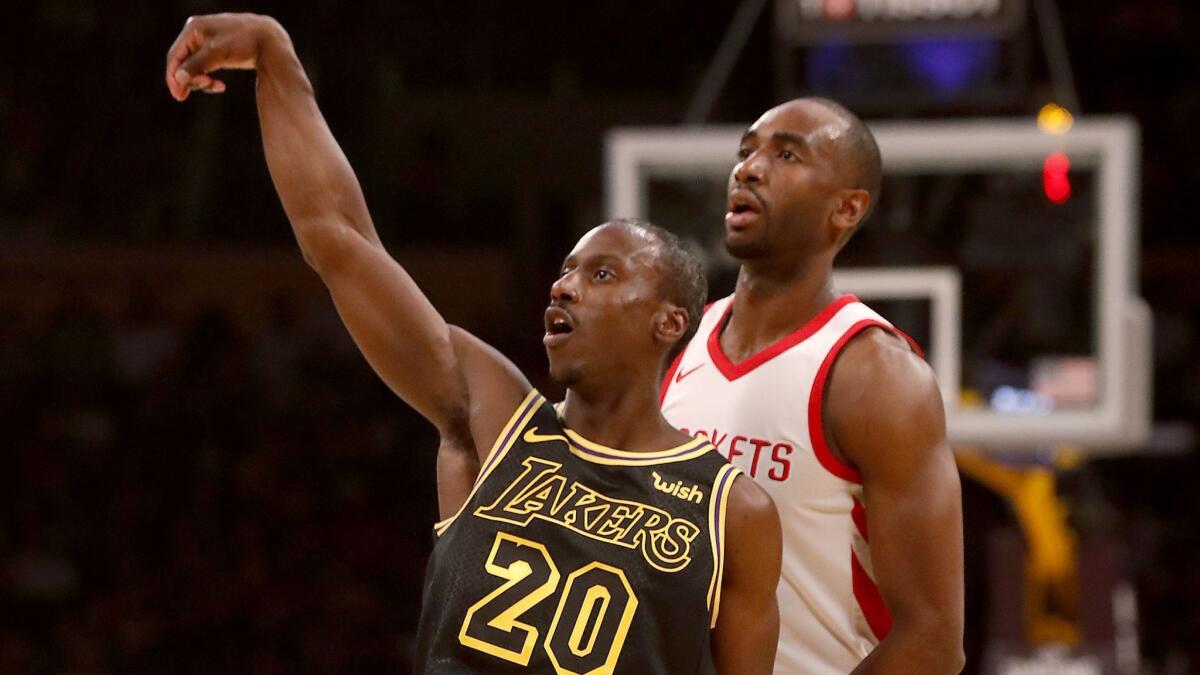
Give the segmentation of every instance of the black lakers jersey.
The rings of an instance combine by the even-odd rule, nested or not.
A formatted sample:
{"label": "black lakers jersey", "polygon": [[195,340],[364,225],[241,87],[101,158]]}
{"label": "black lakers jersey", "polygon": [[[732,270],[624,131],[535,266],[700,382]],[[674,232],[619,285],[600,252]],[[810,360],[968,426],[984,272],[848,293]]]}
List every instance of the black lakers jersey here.
{"label": "black lakers jersey", "polygon": [[739,472],[701,438],[669,450],[650,453],[625,452],[593,444],[562,425],[553,406],[535,390],[526,398],[499,437],[461,511],[434,527],[438,538],[429,562],[417,646],[417,673],[612,673],[677,675],[714,672],[709,633],[719,610],[724,542],[724,516],[730,488]]}

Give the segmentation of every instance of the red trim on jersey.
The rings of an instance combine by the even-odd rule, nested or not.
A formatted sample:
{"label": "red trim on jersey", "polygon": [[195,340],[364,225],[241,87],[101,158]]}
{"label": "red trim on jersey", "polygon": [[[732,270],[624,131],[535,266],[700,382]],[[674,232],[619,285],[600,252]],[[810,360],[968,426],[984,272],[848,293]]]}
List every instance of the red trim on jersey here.
{"label": "red trim on jersey", "polygon": [[726,379],[731,381],[745,375],[775,357],[802,342],[822,328],[842,308],[858,299],[852,295],[844,295],[833,301],[805,324],[788,335],[738,363],[734,363],[725,353],[720,343],[721,329],[725,324],[732,309],[733,301],[728,304],[722,317],[716,323],[708,338],[708,349],[713,362]]}
{"label": "red trim on jersey", "polygon": [[[815,378],[809,400],[808,420],[811,444],[815,454],[821,465],[834,475],[845,480],[861,484],[861,474],[858,469],[834,455],[827,442],[822,422],[822,401],[829,373],[840,352],[851,339],[868,327],[879,327],[903,337],[917,354],[924,358],[923,352],[914,340],[906,334],[892,326],[875,319],[863,319],[852,325],[831,348],[822,363]],[[865,540],[866,534],[864,526],[862,533]]]}
{"label": "red trim on jersey", "polygon": [[854,595],[872,632],[878,640],[883,640],[890,632],[893,622],[892,617],[884,602],[881,594],[877,586],[867,573],[859,561],[855,553],[851,550],[852,582]]}
{"label": "red trim on jersey", "polygon": [[829,447],[822,424],[822,405],[824,392],[830,370],[844,346],[861,331],[869,327],[878,326],[887,329],[888,325],[874,319],[864,319],[852,325],[831,348],[822,363],[815,378],[809,400],[808,421],[811,443],[814,453],[822,466],[835,476],[854,483],[861,483],[861,475],[858,469],[839,459]]}
{"label": "red trim on jersey", "polygon": [[[661,408],[671,384],[673,378],[681,363],[683,357],[687,350],[689,345],[684,347],[672,362],[664,376],[660,387],[659,402]],[[715,302],[706,303],[702,311],[701,320]]]}
{"label": "red trim on jersey", "polygon": [[852,519],[860,535],[864,541],[868,541],[868,535],[867,518],[865,508],[861,502],[857,498],[853,498],[853,505],[851,513]]}

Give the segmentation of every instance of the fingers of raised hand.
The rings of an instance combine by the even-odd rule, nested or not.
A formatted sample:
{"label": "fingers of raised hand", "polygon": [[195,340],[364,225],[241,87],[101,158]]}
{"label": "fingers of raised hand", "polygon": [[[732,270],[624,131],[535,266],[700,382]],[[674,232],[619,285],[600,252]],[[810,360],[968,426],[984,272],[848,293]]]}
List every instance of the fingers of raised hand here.
{"label": "fingers of raised hand", "polygon": [[209,93],[222,93],[226,84],[210,75],[222,69],[255,69],[259,46],[259,34],[257,30],[261,25],[259,18],[248,15],[219,14],[190,18],[168,52],[166,68],[166,83],[173,97],[180,101],[185,100],[191,91],[203,91]]}
{"label": "fingers of raised hand", "polygon": [[[206,73],[201,73],[192,76],[182,83],[188,92],[195,91],[199,91],[212,94],[223,93],[226,87],[225,83],[221,80],[219,80]],[[186,73],[182,68],[178,72],[181,74]]]}
{"label": "fingers of raised hand", "polygon": [[197,68],[202,63],[196,58],[206,45],[207,39],[202,20],[194,17],[188,19],[183,29],[170,48],[167,54],[165,78],[167,86],[172,96],[178,100],[184,100],[191,89],[190,81],[195,74],[204,72],[204,68]]}
{"label": "fingers of raised hand", "polygon": [[208,93],[222,93],[225,89],[225,83],[212,77],[209,73],[221,67],[222,53],[221,45],[223,41],[219,35],[213,35],[206,18],[191,17],[188,21],[168,53],[166,76],[167,85],[173,97],[180,101],[185,100],[191,91],[202,91]]}

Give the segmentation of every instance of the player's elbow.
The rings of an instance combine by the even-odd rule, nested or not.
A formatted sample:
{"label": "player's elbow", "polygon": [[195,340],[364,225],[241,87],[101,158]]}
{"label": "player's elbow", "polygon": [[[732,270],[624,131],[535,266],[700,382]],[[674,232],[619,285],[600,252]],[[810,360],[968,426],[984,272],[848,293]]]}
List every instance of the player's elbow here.
{"label": "player's elbow", "polygon": [[950,675],[960,673],[965,666],[966,658],[963,646],[963,628],[961,623],[948,618],[928,622],[922,627],[920,641],[924,645],[929,667],[926,672]]}
{"label": "player's elbow", "polygon": [[966,663],[966,658],[962,643],[961,637],[944,639],[935,647],[936,653],[932,661],[936,668],[929,672],[944,673],[954,675],[962,671]]}
{"label": "player's elbow", "polygon": [[356,248],[366,243],[353,229],[335,221],[320,219],[303,220],[297,219],[292,224],[305,261],[315,271],[323,277],[330,273],[344,268],[352,262]]}
{"label": "player's elbow", "polygon": [[965,668],[966,662],[966,655],[960,643],[954,650],[952,668],[951,672],[956,673],[960,673]]}
{"label": "player's elbow", "polygon": [[938,671],[952,675],[956,675],[962,672],[966,664],[966,655],[960,643],[945,652],[943,662],[944,668]]}
{"label": "player's elbow", "polygon": [[957,618],[930,610],[914,615],[897,614],[894,618],[894,625],[886,640],[902,653],[907,654],[906,660],[921,664],[920,672],[938,675],[955,675],[964,668],[966,659],[963,647],[963,623]]}

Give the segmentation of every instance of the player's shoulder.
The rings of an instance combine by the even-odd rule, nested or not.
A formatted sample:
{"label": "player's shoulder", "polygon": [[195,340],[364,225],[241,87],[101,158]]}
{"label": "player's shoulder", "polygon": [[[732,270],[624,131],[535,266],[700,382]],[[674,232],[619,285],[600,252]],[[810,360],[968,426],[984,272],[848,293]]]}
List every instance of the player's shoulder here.
{"label": "player's shoulder", "polygon": [[836,392],[838,383],[856,385],[868,385],[872,388],[899,388],[904,390],[923,389],[931,385],[936,387],[936,376],[930,366],[911,343],[897,331],[886,326],[881,325],[865,328],[846,344],[839,355],[833,372],[831,385]]}
{"label": "player's shoulder", "polygon": [[827,427],[841,452],[861,469],[879,462],[904,462],[912,456],[904,448],[919,452],[941,445],[945,435],[945,422],[942,396],[933,370],[909,345],[904,338],[885,328],[872,327],[856,337],[846,346],[831,375],[826,414]]}
{"label": "player's shoulder", "polygon": [[759,588],[761,592],[772,595],[778,583],[782,554],[782,525],[775,503],[763,488],[747,475],[739,473],[731,486],[725,517],[725,550],[729,561],[723,587]]}
{"label": "player's shoulder", "polygon": [[732,530],[779,527],[779,518],[775,503],[766,491],[745,473],[740,473],[733,481],[728,499],[727,512],[728,527]]}
{"label": "player's shoulder", "polygon": [[[829,380],[826,413],[835,436],[842,442],[867,433],[895,433],[918,426],[941,427],[944,423],[943,401],[936,377],[931,367],[902,336],[885,326],[866,328],[846,345],[834,366]],[[861,425],[864,414],[870,416],[872,425]],[[851,449],[843,447],[848,454]]]}

